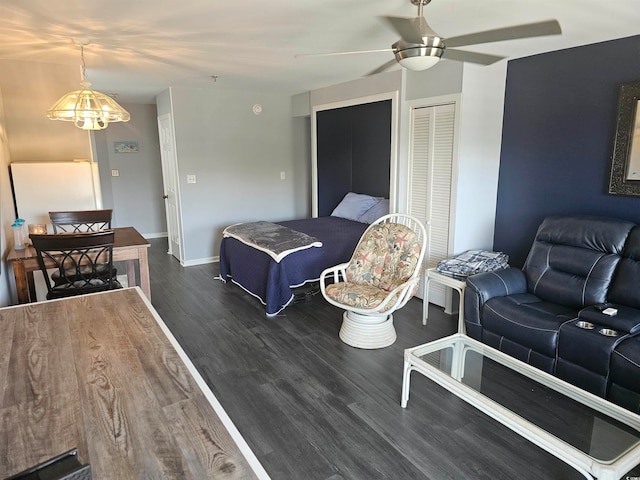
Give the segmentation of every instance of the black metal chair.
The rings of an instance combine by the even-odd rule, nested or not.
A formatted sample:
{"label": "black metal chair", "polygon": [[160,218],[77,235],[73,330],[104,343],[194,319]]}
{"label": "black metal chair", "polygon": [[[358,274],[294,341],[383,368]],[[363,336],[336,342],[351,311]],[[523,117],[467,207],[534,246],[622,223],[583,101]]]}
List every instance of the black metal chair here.
{"label": "black metal chair", "polygon": [[72,449],[9,477],[4,480],[92,480],[91,468],[89,464],[82,465],[78,458],[78,453],[76,449]]}
{"label": "black metal chair", "polygon": [[[99,210],[89,210],[61,211],[49,212],[50,221],[52,225],[54,233],[75,233],[97,231],[111,229],[112,209],[101,209]],[[51,277],[55,284],[64,283],[64,279],[61,279],[57,272],[54,272]],[[116,274],[114,269],[114,276]]]}
{"label": "black metal chair", "polygon": [[[114,234],[113,230],[105,230],[97,232],[67,233],[59,234],[30,235],[32,243],[36,251],[40,268],[43,273],[48,290],[47,299],[51,299],[122,288],[116,277],[116,271],[113,267],[113,246]],[[54,269],[55,280],[51,279],[48,273],[48,269]]]}
{"label": "black metal chair", "polygon": [[100,210],[63,211],[49,212],[49,216],[53,229],[54,233],[65,233],[89,231],[97,231],[111,228],[112,209],[104,209]]}

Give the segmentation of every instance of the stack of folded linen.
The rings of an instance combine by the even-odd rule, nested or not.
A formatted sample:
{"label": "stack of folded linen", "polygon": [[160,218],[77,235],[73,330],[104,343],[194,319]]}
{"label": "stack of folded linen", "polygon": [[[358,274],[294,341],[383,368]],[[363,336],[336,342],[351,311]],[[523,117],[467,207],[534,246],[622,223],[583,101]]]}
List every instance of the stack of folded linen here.
{"label": "stack of folded linen", "polygon": [[509,256],[502,252],[496,252],[484,250],[469,250],[461,254],[441,261],[437,265],[437,272],[439,273],[455,277],[460,277],[464,278],[479,273],[500,270],[508,268],[508,264]]}

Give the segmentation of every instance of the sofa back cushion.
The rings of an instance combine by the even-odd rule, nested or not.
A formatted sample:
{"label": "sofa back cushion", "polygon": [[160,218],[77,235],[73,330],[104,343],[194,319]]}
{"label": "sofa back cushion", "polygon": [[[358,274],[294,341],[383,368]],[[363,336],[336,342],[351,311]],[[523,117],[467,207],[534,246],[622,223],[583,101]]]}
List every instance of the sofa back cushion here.
{"label": "sofa back cushion", "polygon": [[628,236],[634,224],[630,222],[610,218],[586,216],[559,216],[546,218],[539,228],[523,269],[527,280],[528,291],[546,301],[577,308],[606,301],[609,288]]}
{"label": "sofa back cushion", "polygon": [[607,300],[607,301],[640,309],[640,226],[636,226],[630,233],[622,254],[622,258],[619,266],[614,276]]}

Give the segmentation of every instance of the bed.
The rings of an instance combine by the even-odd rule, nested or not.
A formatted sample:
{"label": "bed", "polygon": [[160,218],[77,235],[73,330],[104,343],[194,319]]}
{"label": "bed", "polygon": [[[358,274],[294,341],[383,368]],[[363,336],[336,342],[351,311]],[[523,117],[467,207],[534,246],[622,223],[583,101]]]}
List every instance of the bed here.
{"label": "bed", "polygon": [[239,286],[265,304],[267,316],[274,316],[278,314],[295,299],[295,290],[318,281],[322,271],[327,268],[349,260],[361,236],[371,222],[388,212],[388,200],[372,197],[363,203],[367,196],[355,194],[350,192],[329,216],[279,222],[275,224],[307,235],[318,241],[312,246],[288,253],[278,261],[269,253],[235,237],[225,235],[220,245],[220,279],[225,282],[230,281]]}

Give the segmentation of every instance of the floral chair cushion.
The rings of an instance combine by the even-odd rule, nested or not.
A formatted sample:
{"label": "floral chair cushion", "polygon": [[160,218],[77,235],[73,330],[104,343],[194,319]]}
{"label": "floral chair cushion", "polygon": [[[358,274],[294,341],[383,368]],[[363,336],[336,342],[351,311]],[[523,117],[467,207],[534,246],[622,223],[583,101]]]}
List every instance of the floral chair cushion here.
{"label": "floral chair cushion", "polygon": [[[372,227],[367,236],[361,239],[346,270],[346,281],[328,285],[325,293],[333,299],[340,303],[360,308],[375,308],[382,303],[391,291],[409,280],[419,266],[418,261],[420,254],[421,246],[415,233],[410,229],[402,224],[390,223],[382,223]],[[395,297],[388,304],[390,309],[395,304]]]}

